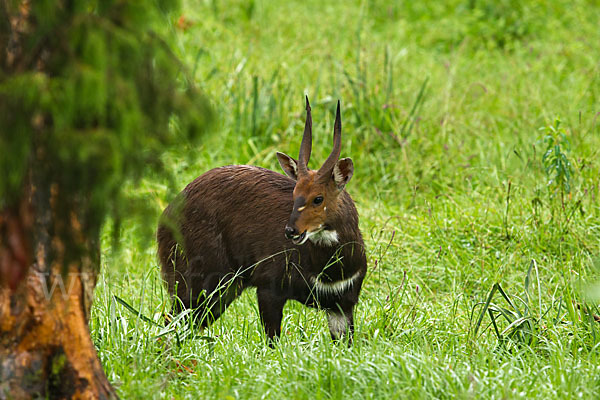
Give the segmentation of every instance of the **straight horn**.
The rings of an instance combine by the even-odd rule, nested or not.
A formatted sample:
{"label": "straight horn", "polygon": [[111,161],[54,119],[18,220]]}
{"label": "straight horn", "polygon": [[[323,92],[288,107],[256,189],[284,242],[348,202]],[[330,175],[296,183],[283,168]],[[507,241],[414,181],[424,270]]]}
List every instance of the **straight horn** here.
{"label": "straight horn", "polygon": [[340,156],[341,150],[341,123],[340,102],[338,99],[337,105],[336,116],[334,125],[333,146],[332,151],[327,159],[323,164],[319,170],[317,174],[317,179],[321,182],[326,182],[331,176],[334,167],[338,160]]}
{"label": "straight horn", "polygon": [[310,158],[312,145],[312,122],[311,109],[308,98],[306,95],[306,112],[307,112],[304,132],[299,153],[298,175],[304,175],[308,173],[308,168],[307,166]]}

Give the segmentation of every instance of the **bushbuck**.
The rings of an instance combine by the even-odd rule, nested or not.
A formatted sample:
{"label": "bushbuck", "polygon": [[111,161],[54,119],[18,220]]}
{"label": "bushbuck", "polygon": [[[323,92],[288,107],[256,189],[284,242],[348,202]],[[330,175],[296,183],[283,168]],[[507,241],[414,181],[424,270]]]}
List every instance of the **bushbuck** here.
{"label": "bushbuck", "polygon": [[312,121],[310,105],[306,97],[306,120],[298,160],[278,151],[277,158],[287,176],[259,167],[243,165],[233,165],[212,169],[191,182],[164,211],[157,230],[158,250],[163,276],[174,299],[174,313],[192,308],[197,323],[204,327],[216,320],[234,299],[247,287],[256,287],[260,317],[268,339],[279,338],[284,305],[290,299],[326,311],[330,333],[334,341],[346,335],[351,343],[354,329],[353,313],[367,268],[365,249],[358,223],[358,215],[353,200],[344,189],[353,174],[353,161],[349,158],[339,159],[341,148],[341,127],[340,104],[338,100],[333,135],[333,150],[319,170],[307,169],[312,145]]}

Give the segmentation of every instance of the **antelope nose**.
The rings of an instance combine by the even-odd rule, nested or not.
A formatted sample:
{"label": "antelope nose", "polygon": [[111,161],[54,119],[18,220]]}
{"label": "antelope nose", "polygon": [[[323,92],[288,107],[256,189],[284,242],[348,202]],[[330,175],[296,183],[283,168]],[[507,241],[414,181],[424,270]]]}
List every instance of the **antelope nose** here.
{"label": "antelope nose", "polygon": [[286,226],[285,229],[285,234],[286,238],[291,239],[295,236],[296,236],[298,232],[297,231],[295,228],[288,226]]}

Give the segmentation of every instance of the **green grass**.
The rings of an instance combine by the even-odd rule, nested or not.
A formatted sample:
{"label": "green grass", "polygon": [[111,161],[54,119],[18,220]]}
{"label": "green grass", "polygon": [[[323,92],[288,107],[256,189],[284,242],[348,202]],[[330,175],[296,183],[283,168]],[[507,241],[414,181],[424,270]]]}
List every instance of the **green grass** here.
{"label": "green grass", "polygon": [[[165,182],[149,175],[139,186],[126,188],[153,210],[150,218],[123,222],[119,250],[111,250],[111,225],[106,225],[103,267],[92,312],[91,331],[105,370],[123,398],[241,398],[320,399],[357,398],[596,398],[600,387],[599,362],[600,324],[596,323],[600,258],[600,63],[600,5],[591,1],[522,2],[503,0],[392,3],[379,0],[355,2],[285,1],[186,1],[183,14],[191,24],[185,31],[175,27],[178,16],[165,16],[176,33],[175,50],[212,103],[218,119],[198,149],[185,144],[164,156],[165,165],[177,175],[177,182]],[[250,163],[279,171],[274,151],[297,154],[304,122],[303,94],[310,95],[314,122],[313,169],[330,151],[335,101],[342,99],[343,155],[353,157],[356,173],[347,188],[357,203],[368,248],[369,271],[356,314],[356,343],[350,348],[330,342],[324,314],[295,304],[286,305],[281,343],[273,350],[265,346],[253,290],[245,292],[213,327],[199,333],[179,325],[175,331],[164,328],[161,315],[170,305],[162,284],[152,235],[163,207],[192,179],[211,168],[232,163]],[[571,162],[568,191],[551,179],[544,137],[558,116],[570,147],[559,141],[559,152]],[[157,324],[150,323],[114,299],[116,295]]]}

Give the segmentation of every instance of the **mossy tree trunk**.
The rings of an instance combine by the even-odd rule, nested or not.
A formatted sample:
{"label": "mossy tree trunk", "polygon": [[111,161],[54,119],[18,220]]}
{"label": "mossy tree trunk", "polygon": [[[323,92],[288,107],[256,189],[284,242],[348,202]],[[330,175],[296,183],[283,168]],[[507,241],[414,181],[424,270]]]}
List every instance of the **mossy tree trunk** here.
{"label": "mossy tree trunk", "polygon": [[[14,207],[3,210],[0,216],[0,336],[0,398],[112,398],[116,396],[105,375],[90,336],[88,325],[89,314],[97,275],[99,271],[99,227],[87,214],[87,199],[64,191],[45,174],[44,161],[38,158],[29,174],[29,181],[19,204]],[[42,155],[44,149],[37,149]]]}
{"label": "mossy tree trunk", "polygon": [[121,192],[124,183],[137,181],[148,173],[169,176],[159,157],[168,148],[196,141],[212,117],[208,102],[194,87],[186,69],[168,48],[166,20],[178,7],[179,0],[148,2],[116,0],[0,0],[0,399],[43,398],[105,398],[116,397],[102,369],[89,334],[88,321],[93,292],[100,265],[99,236],[102,223],[108,215],[112,216],[116,233],[121,216],[141,215],[148,202],[134,202],[135,197]]}
{"label": "mossy tree trunk", "polygon": [[[22,189],[0,213],[0,399],[55,398],[109,399],[117,397],[103,370],[89,333],[88,322],[95,284],[100,265],[99,239],[100,221],[90,210],[89,199],[84,194],[62,187],[45,138],[51,137],[51,118],[40,112],[29,121],[33,139]],[[17,70],[22,68],[16,60],[22,60],[25,44],[20,41],[29,28],[30,0],[18,2],[3,2],[2,7],[4,23],[10,24],[11,35],[5,42],[3,65]],[[44,71],[43,46],[38,51],[39,59],[30,61],[39,72]]]}

